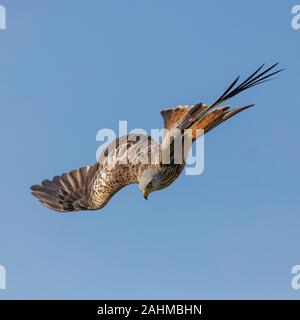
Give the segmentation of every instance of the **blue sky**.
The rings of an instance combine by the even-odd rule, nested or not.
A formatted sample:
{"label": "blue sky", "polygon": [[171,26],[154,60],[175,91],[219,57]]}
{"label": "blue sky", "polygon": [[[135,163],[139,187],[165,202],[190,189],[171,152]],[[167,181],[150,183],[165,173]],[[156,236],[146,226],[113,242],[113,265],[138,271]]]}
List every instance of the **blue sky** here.
{"label": "blue sky", "polygon": [[[181,298],[208,299],[283,298],[300,299],[300,292],[291,288],[292,266],[300,263],[299,136],[300,31],[291,29],[291,8],[297,1],[157,1],[70,1],[1,0],[7,11],[7,30],[0,30],[1,158],[0,262],[7,270],[7,290],[0,290],[0,299],[52,299]],[[30,194],[30,186],[44,179],[95,161],[95,153],[99,145],[95,138],[100,128],[117,128],[118,120],[128,120],[129,128],[159,128],[162,123],[159,112],[163,108],[180,104],[211,103],[238,74],[247,75],[264,62],[271,64],[279,61],[286,70],[274,81],[246,92],[231,101],[232,105],[256,103],[256,107],[236,117],[209,134],[205,142],[205,170],[201,176],[183,176],[169,188],[151,195],[149,201],[144,200],[135,184],[124,189],[99,213],[86,213],[59,215],[40,205]]]}

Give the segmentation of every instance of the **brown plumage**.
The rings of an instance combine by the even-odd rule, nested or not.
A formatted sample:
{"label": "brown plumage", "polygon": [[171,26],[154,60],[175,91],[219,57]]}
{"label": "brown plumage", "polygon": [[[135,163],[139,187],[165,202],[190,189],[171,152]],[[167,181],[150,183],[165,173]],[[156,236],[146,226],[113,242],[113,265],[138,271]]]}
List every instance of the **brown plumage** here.
{"label": "brown plumage", "polygon": [[[55,177],[51,180],[45,180],[39,185],[31,186],[32,193],[41,203],[49,208],[61,212],[102,209],[114,194],[125,186],[137,182],[146,199],[150,192],[162,189],[171,184],[180,175],[185,165],[184,157],[181,163],[175,162],[175,146],[170,133],[176,130],[183,134],[186,129],[191,129],[193,142],[199,135],[199,129],[206,133],[238,113],[254,105],[243,106],[232,110],[229,106],[217,108],[217,106],[241,92],[247,89],[269,80],[271,76],[276,74],[282,70],[269,72],[278,65],[276,64],[262,71],[263,65],[244,81],[238,85],[239,76],[213,104],[207,105],[200,103],[193,106],[179,106],[175,108],[161,110],[166,132],[162,144],[147,136],[134,134],[119,138],[106,148],[96,163]],[[170,147],[170,163],[166,164],[162,162],[164,151]],[[152,161],[149,164],[150,157]]]}

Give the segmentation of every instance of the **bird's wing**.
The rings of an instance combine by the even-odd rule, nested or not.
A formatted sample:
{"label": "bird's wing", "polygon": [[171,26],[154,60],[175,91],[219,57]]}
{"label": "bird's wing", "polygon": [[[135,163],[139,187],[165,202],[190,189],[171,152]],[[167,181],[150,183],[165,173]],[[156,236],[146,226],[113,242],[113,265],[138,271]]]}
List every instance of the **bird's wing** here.
{"label": "bird's wing", "polygon": [[32,193],[42,204],[51,209],[60,212],[91,210],[102,208],[116,192],[126,185],[137,182],[140,171],[142,166],[147,165],[145,155],[149,154],[151,147],[150,140],[153,145],[158,143],[152,140],[151,137],[136,134],[122,137],[117,139],[113,142],[104,150],[95,164],[78,169],[55,177],[51,180],[43,180],[40,185],[35,185],[31,187]]}
{"label": "bird's wing", "polygon": [[161,115],[163,118],[164,128],[168,130],[170,130],[176,127],[177,124],[182,117],[186,115],[186,114],[190,108],[191,107],[186,105],[184,106],[180,105],[174,108],[167,108],[160,111]]}
{"label": "bird's wing", "polygon": [[51,209],[60,212],[70,211],[89,210],[92,202],[91,193],[91,187],[96,173],[99,169],[100,165],[98,162],[90,166],[86,166],[58,176],[56,176],[51,180],[43,180],[40,185],[34,185],[31,187],[32,193],[42,204]]}
{"label": "bird's wing", "polygon": [[238,113],[254,105],[253,104],[232,109],[228,106],[217,108],[214,108],[227,100],[248,89],[255,86],[268,81],[271,80],[270,77],[282,71],[282,69],[274,72],[274,68],[279,64],[275,64],[270,67],[262,71],[264,65],[261,66],[244,81],[238,85],[239,77],[234,80],[226,90],[215,102],[210,105],[206,105],[201,103],[191,106],[179,106],[175,108],[161,110],[161,114],[164,122],[164,127],[169,131],[176,128],[180,130],[192,129],[192,135],[193,139],[197,139],[197,129],[202,129],[206,133],[217,126]]}

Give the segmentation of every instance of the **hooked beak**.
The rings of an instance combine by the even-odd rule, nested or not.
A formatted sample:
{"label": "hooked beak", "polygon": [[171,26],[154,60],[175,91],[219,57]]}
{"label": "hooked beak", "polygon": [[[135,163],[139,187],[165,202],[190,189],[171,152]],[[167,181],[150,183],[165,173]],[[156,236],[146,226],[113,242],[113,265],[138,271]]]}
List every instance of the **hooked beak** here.
{"label": "hooked beak", "polygon": [[147,200],[148,200],[148,196],[150,192],[149,191],[148,189],[147,189],[143,191],[144,198]]}

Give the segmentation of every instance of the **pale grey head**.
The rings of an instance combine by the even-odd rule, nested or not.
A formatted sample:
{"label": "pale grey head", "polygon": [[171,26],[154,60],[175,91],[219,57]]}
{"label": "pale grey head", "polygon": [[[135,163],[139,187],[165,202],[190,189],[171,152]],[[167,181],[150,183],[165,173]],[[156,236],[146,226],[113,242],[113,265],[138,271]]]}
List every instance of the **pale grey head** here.
{"label": "pale grey head", "polygon": [[164,188],[163,171],[165,171],[161,168],[153,167],[147,167],[142,173],[139,182],[139,187],[144,196],[145,199],[147,199],[149,194],[154,191]]}

